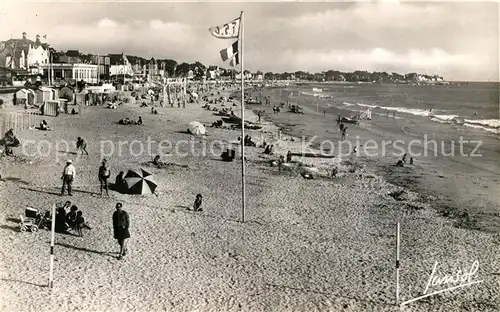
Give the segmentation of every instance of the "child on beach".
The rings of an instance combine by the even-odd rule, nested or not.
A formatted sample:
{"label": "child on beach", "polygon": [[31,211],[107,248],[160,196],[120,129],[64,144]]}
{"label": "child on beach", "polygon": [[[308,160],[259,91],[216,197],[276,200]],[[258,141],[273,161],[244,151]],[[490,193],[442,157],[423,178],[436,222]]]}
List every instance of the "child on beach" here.
{"label": "child on beach", "polygon": [[83,212],[78,210],[75,223],[75,229],[77,233],[80,237],[83,237],[83,234],[82,229],[84,228],[91,229],[91,227],[86,224],[83,216]]}
{"label": "child on beach", "polygon": [[84,151],[88,156],[88,152],[86,150],[87,145],[85,141],[80,137],[78,137],[77,140],[76,145],[77,151],[81,151],[82,155],[83,155]]}

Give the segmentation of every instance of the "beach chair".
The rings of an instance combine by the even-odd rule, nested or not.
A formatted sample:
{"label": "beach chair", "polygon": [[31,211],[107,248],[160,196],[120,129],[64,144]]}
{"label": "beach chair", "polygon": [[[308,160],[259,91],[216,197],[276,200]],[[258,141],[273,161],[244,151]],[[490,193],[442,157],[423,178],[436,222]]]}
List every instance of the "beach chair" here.
{"label": "beach chair", "polygon": [[227,149],[226,151],[221,154],[222,160],[225,161],[230,162],[234,160],[235,158],[235,150],[233,149]]}

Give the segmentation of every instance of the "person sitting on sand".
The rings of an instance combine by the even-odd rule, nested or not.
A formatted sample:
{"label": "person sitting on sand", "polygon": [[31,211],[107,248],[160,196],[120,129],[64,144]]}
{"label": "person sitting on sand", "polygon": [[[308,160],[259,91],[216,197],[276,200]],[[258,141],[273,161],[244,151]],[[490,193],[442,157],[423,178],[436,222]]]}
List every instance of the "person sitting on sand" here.
{"label": "person sitting on sand", "polygon": [[140,115],[137,122],[137,125],[142,125],[143,123],[142,118]]}
{"label": "person sitting on sand", "polygon": [[76,205],[72,205],[74,206],[71,206],[70,211],[66,216],[66,223],[70,228],[74,228],[76,224],[77,213],[78,209]]}
{"label": "person sitting on sand", "polygon": [[283,155],[280,155],[278,162],[278,167],[280,172],[282,167],[282,166],[285,161],[285,159]]}
{"label": "person sitting on sand", "polygon": [[292,154],[290,150],[288,150],[286,157],[286,161],[287,163],[291,163],[292,159]]}
{"label": "person sitting on sand", "polygon": [[332,170],[331,177],[334,178],[337,176],[338,172],[338,168],[336,167],[335,166]]}
{"label": "person sitting on sand", "polygon": [[273,153],[273,147],[275,146],[271,145],[267,145],[265,149],[264,154],[272,155]]}
{"label": "person sitting on sand", "polygon": [[399,160],[396,165],[396,166],[400,167],[404,167],[404,162],[401,160]]}
{"label": "person sitting on sand", "polygon": [[151,107],[151,113],[154,114],[155,108],[153,107]]}
{"label": "person sitting on sand", "polygon": [[64,207],[60,207],[56,210],[55,223],[55,231],[59,233],[63,233],[66,232],[68,226],[66,223],[66,211]]}
{"label": "person sitting on sand", "polygon": [[157,166],[160,166],[161,165],[160,160],[160,155],[156,155],[153,161],[153,164]]}
{"label": "person sitting on sand", "polygon": [[40,130],[44,130],[45,131],[50,130],[50,129],[46,121],[47,120],[43,120],[40,124]]}
{"label": "person sitting on sand", "polygon": [[203,198],[201,194],[197,194],[195,200],[193,207],[193,210],[199,212],[203,211],[202,207],[201,209],[202,202],[202,198]]}
{"label": "person sitting on sand", "polygon": [[244,141],[244,145],[247,146],[256,146],[256,143],[252,140],[251,136],[247,135],[246,134]]}
{"label": "person sitting on sand", "polygon": [[126,182],[124,178],[124,172],[122,171],[120,171],[118,175],[116,177],[115,181],[115,185],[116,189],[120,192],[124,191],[126,188]]}

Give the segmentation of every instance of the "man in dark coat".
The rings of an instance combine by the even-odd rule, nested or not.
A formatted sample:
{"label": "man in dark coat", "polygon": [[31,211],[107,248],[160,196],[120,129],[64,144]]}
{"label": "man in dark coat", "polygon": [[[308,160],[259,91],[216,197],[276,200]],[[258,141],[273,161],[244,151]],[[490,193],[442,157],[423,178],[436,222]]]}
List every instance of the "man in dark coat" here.
{"label": "man in dark coat", "polygon": [[126,239],[130,238],[129,227],[129,217],[127,212],[122,209],[122,204],[117,202],[116,206],[116,210],[113,214],[113,221],[114,237],[118,242],[120,246],[120,252],[118,258],[120,260],[126,255],[127,251],[126,243]]}

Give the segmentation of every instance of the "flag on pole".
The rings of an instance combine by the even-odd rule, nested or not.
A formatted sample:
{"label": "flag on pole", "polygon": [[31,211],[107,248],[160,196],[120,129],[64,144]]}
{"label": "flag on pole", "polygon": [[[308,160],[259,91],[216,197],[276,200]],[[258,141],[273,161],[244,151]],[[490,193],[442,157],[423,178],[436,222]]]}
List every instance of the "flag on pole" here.
{"label": "flag on pole", "polygon": [[[209,32],[215,37],[221,39],[239,39],[226,49],[219,52],[223,61],[231,60],[230,63],[231,66],[240,65],[241,79],[241,117],[242,122],[241,133],[241,138],[245,137],[245,118],[244,116],[245,112],[244,108],[245,104],[244,83],[245,78],[243,74],[244,72],[243,51],[243,11],[241,11],[240,17],[228,23],[218,26],[209,28]],[[244,144],[241,144],[241,153],[242,165],[241,169],[242,183],[242,222],[245,222],[245,201],[246,196],[245,191],[245,160],[246,162]],[[238,47],[239,43],[241,43],[241,52]]]}
{"label": "flag on pole", "polygon": [[221,57],[224,62],[230,59],[237,53],[238,53],[238,41],[237,41],[227,48],[220,51],[220,53]]}
{"label": "flag on pole", "polygon": [[230,63],[230,66],[234,67],[238,65],[239,65],[239,53],[236,53],[232,59],[231,58],[229,65]]}
{"label": "flag on pole", "polygon": [[238,18],[228,23],[224,24],[220,26],[210,27],[209,30],[212,35],[217,38],[222,39],[234,39],[239,37],[240,26],[240,22],[241,18]]}

